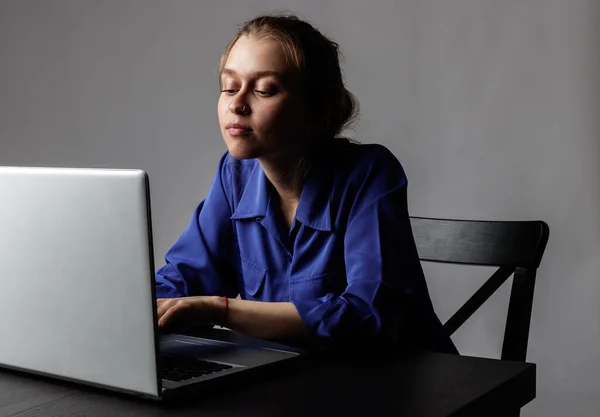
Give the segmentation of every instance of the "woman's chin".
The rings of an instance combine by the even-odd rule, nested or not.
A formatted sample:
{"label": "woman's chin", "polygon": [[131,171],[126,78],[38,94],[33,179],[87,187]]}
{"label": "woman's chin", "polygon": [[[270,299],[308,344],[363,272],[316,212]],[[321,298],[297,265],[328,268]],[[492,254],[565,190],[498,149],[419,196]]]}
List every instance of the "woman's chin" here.
{"label": "woman's chin", "polygon": [[249,146],[244,146],[244,144],[231,144],[227,143],[227,147],[229,154],[233,157],[237,159],[253,159],[259,157],[260,153],[255,149]]}

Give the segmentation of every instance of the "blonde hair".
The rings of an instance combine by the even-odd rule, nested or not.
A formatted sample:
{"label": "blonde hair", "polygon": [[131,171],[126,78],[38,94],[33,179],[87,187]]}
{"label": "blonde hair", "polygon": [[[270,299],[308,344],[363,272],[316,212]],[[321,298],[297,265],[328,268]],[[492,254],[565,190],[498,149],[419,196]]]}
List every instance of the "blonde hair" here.
{"label": "blonde hair", "polygon": [[241,36],[253,36],[260,39],[268,38],[277,41],[283,49],[288,67],[299,78],[301,85],[300,91],[304,92],[316,129],[317,139],[326,140],[335,138],[341,131],[352,123],[358,115],[358,104],[353,94],[346,89],[339,61],[339,46],[308,23],[293,15],[265,15],[254,18],[242,25],[223,53],[219,67],[220,77],[232,47]]}

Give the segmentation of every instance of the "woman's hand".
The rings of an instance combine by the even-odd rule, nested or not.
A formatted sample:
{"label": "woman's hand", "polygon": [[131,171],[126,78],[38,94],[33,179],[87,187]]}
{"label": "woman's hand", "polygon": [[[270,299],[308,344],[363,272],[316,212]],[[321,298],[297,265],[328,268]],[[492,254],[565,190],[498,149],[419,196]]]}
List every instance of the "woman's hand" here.
{"label": "woman's hand", "polygon": [[171,298],[163,298],[157,300],[158,325],[160,329],[166,332],[179,332],[193,326],[197,326],[209,324],[219,324],[224,315],[224,302],[221,297],[213,296],[192,296],[194,297]]}
{"label": "woman's hand", "polygon": [[314,338],[302,320],[295,306],[290,302],[263,302],[229,298],[227,306],[223,297],[217,296],[192,296],[194,297],[170,298],[157,299],[158,325],[162,331],[171,333],[180,332],[190,327],[211,324],[220,325],[253,337],[291,344],[305,344],[315,342]]}

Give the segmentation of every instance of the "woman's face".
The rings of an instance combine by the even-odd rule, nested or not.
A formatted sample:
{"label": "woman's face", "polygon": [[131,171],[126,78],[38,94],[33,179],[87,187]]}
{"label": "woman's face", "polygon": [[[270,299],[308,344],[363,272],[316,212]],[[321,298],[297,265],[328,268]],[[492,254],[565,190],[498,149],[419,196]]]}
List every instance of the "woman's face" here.
{"label": "woman's face", "polygon": [[308,128],[307,111],[297,80],[288,70],[284,53],[278,42],[271,39],[261,39],[251,36],[242,36],[236,42],[230,52],[221,75],[221,92],[218,104],[218,114],[221,131],[228,150],[233,157],[240,159],[256,158],[285,160],[296,154],[300,153],[307,138],[306,132]]}

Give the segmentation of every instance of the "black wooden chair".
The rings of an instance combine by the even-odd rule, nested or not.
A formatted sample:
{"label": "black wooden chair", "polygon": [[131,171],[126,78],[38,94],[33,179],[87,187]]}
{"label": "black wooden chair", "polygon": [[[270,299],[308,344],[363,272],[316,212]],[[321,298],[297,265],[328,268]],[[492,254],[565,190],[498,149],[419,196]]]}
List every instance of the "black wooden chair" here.
{"label": "black wooden chair", "polygon": [[501,358],[505,360],[526,361],[527,348],[536,273],[544,252],[549,235],[548,225],[542,221],[485,221],[457,220],[411,217],[413,233],[421,261],[487,266],[495,266],[499,268],[482,286],[443,326],[450,336],[513,274],[513,279],[502,349]]}

